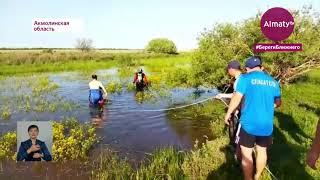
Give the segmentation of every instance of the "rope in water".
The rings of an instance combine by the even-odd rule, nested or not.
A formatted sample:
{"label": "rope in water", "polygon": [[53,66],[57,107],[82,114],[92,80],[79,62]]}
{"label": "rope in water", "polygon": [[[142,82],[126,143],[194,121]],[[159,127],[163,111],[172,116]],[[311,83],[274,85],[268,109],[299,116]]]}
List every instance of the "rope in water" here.
{"label": "rope in water", "polygon": [[[225,101],[221,98],[211,97],[200,101],[185,105],[171,108],[157,109],[150,109],[134,110],[127,110],[128,113],[128,111],[131,112],[153,112],[166,111],[180,109],[195,105],[206,102],[206,101],[215,99],[218,100],[219,100],[227,107],[229,106],[226,101]],[[278,180],[274,174],[272,173],[268,167],[268,165],[267,164],[265,168],[270,175],[273,179]],[[110,110],[108,111],[112,111],[114,110]]]}
{"label": "rope in water", "polygon": [[[126,110],[126,112],[155,112],[166,111],[180,109],[195,105],[206,102],[206,101],[214,99],[211,97],[209,98],[207,98],[200,101],[185,105],[181,106],[174,107],[170,108],[156,109],[140,109],[140,110],[138,109]],[[115,110],[108,110],[111,111],[117,111]],[[227,105],[224,101],[223,102]]]}

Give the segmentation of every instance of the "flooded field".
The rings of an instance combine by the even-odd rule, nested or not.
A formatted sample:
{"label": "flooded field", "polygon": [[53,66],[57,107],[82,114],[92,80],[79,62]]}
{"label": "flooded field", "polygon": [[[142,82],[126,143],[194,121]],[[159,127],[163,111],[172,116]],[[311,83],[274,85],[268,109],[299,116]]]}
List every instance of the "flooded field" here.
{"label": "flooded field", "polygon": [[97,129],[97,135],[102,139],[95,148],[107,147],[125,156],[139,161],[143,159],[146,154],[150,153],[156,149],[162,147],[172,146],[182,150],[190,149],[197,139],[202,142],[206,139],[212,139],[212,132],[210,128],[210,123],[208,119],[190,117],[190,109],[184,108],[169,111],[164,109],[178,107],[200,101],[213,96],[218,92],[216,90],[208,89],[197,90],[189,88],[178,88],[162,90],[163,93],[159,93],[159,89],[155,90],[151,88],[143,93],[127,88],[127,85],[131,83],[131,78],[120,78],[116,69],[98,71],[98,80],[101,80],[105,86],[114,82],[119,82],[122,88],[113,93],[109,92],[108,101],[102,113],[94,109],[90,109],[88,105],[88,84],[91,79],[90,74],[71,72],[37,75],[25,77],[11,77],[5,78],[0,81],[0,108],[2,113],[0,130],[1,134],[16,128],[16,121],[28,121],[33,120],[46,121],[50,120],[55,121],[60,121],[67,118],[74,118],[83,123],[92,123]]}

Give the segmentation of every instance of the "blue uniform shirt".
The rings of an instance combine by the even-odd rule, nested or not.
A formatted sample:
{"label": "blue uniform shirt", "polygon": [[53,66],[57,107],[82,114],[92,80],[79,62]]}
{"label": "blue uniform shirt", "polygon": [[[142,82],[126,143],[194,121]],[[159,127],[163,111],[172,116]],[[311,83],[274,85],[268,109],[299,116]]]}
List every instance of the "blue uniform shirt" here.
{"label": "blue uniform shirt", "polygon": [[239,79],[235,91],[243,95],[244,96],[242,101],[241,114],[240,122],[243,129],[248,133],[252,135],[259,136],[270,136],[273,131],[274,105],[275,99],[280,97],[280,90],[279,83],[266,73],[261,71],[255,71],[242,75]]}

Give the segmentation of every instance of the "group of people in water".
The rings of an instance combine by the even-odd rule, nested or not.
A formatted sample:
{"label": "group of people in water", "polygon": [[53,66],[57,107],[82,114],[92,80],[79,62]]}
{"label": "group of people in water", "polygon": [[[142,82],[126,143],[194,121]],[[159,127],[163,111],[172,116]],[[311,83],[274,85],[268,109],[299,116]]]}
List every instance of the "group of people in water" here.
{"label": "group of people in water", "polygon": [[[90,107],[98,107],[102,110],[105,103],[107,99],[107,95],[108,95],[106,90],[102,83],[100,81],[99,82],[96,74],[93,74],[92,76],[92,80],[93,81],[89,82],[89,103]],[[133,83],[135,86],[137,91],[142,91],[148,87],[149,85],[149,83],[146,75],[141,68],[135,73]]]}
{"label": "group of people in water", "polygon": [[[272,144],[274,110],[281,105],[281,94],[279,82],[270,76],[264,69],[262,65],[262,59],[257,56],[252,56],[245,60],[244,70],[238,60],[233,60],[229,62],[226,69],[229,75],[235,79],[233,86],[233,92],[228,94],[220,93],[213,98],[224,99],[230,99],[228,110],[223,121],[229,126],[235,126],[231,139],[236,151],[236,157],[241,163],[245,180],[259,179],[267,163],[267,150]],[[29,126],[28,131],[30,136],[30,140],[23,142],[20,147],[17,160],[37,160],[41,159],[50,160],[52,159],[44,143],[36,139],[37,134],[39,130],[37,126]],[[89,102],[91,106],[102,108],[107,99],[107,92],[105,88],[98,79],[97,75],[92,75],[92,80],[89,84]],[[315,165],[320,153],[320,124],[317,125],[317,132],[312,147],[307,156],[307,164],[311,167],[315,169]],[[149,84],[146,75],[141,68],[135,73],[133,82],[137,91],[143,91]],[[235,123],[234,119],[238,119]]]}

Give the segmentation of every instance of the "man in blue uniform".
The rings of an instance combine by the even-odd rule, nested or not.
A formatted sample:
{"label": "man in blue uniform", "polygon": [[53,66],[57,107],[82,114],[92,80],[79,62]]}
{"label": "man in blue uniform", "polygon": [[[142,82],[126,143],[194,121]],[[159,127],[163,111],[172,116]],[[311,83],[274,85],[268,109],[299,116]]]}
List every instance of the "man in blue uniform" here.
{"label": "man in blue uniform", "polygon": [[[267,159],[267,147],[271,145],[272,141],[273,124],[274,112],[274,108],[281,106],[280,89],[279,84],[269,75],[262,70],[261,63],[261,59],[257,57],[251,57],[246,60],[245,66],[247,73],[242,75],[239,79],[233,96],[230,103],[229,108],[225,117],[225,123],[228,124],[232,113],[236,110],[242,99],[241,110],[239,142],[241,148],[242,160],[241,161],[245,179],[247,180],[258,179],[266,165]],[[256,149],[256,173],[253,177],[253,162],[252,155],[254,146]]]}

